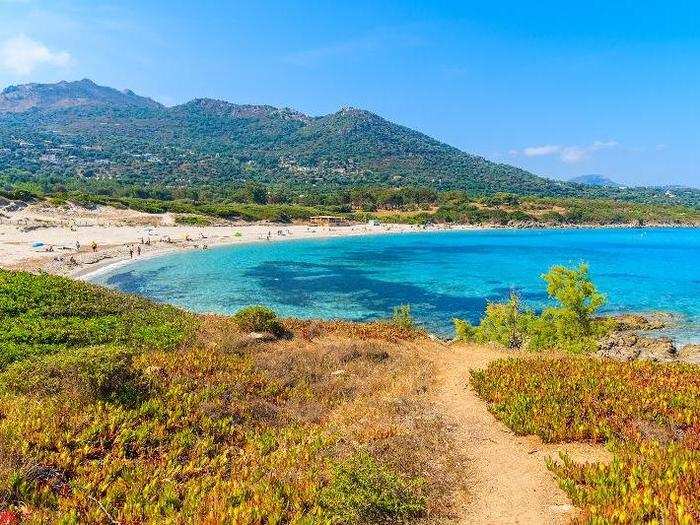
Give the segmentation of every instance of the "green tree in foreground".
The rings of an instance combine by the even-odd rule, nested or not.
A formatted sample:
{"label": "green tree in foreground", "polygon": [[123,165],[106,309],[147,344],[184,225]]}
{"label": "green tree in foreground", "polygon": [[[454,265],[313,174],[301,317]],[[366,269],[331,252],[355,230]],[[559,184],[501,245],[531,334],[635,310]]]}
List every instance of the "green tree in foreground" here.
{"label": "green tree in foreground", "polygon": [[473,326],[466,321],[458,319],[454,320],[457,341],[495,342],[509,348],[525,348],[533,350],[539,350],[556,348],[573,352],[580,352],[594,349],[598,338],[605,334],[609,329],[609,324],[603,320],[595,319],[594,315],[605,302],[605,297],[596,288],[590,278],[587,265],[582,264],[576,268],[569,268],[562,266],[555,266],[542,276],[546,282],[548,295],[560,304],[545,308],[539,316],[529,310],[521,311],[519,300],[516,294],[512,294],[508,302],[488,304],[484,318],[478,326]]}

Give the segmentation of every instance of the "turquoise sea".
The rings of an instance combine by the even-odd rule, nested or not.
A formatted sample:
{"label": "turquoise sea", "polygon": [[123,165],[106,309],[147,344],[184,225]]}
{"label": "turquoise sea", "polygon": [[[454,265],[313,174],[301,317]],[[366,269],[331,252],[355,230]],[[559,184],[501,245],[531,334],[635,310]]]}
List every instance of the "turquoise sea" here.
{"label": "turquoise sea", "polygon": [[453,316],[478,321],[488,301],[504,300],[515,289],[527,305],[538,309],[549,302],[541,276],[553,264],[575,265],[587,261],[595,283],[608,296],[607,312],[638,312],[665,311],[679,314],[679,325],[667,333],[680,342],[700,342],[700,229],[687,228],[661,229],[581,229],[453,231],[394,234],[315,240],[294,240],[216,248],[205,251],[182,252],[137,262],[93,277],[92,281],[201,312],[231,313],[248,304],[267,304],[286,317],[366,320],[387,317],[395,305],[410,304],[416,318],[432,332],[451,336]]}

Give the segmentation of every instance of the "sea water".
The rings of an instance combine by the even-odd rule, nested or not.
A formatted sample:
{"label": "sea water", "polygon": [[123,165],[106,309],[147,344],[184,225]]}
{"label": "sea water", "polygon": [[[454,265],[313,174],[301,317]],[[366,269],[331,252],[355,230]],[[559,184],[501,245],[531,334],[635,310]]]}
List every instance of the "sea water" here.
{"label": "sea water", "polygon": [[680,342],[700,342],[700,229],[686,228],[481,230],[407,233],[249,244],[178,253],[148,259],[95,276],[92,281],[200,312],[231,313],[249,304],[265,304],[277,310],[280,315],[308,318],[367,320],[390,317],[393,306],[409,304],[416,319],[432,332],[447,336],[452,335],[452,319],[456,317],[478,322],[488,302],[507,299],[512,290],[518,293],[525,305],[538,310],[550,303],[542,276],[552,265],[588,264],[593,281],[607,297],[605,312],[669,312],[679,315],[679,324],[665,332]]}

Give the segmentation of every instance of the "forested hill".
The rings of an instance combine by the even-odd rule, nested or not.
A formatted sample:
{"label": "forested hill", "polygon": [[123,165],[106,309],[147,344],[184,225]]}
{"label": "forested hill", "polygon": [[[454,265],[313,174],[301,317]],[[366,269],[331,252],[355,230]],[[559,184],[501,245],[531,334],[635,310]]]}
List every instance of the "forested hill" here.
{"label": "forested hill", "polygon": [[[346,107],[330,115],[312,117],[291,109],[260,105],[239,105],[211,99],[198,99],[170,108],[130,92],[99,86],[89,80],[51,84],[30,84],[6,88],[0,95],[0,183],[19,176],[52,184],[90,180],[90,184],[129,183],[149,183],[167,186],[232,184],[248,180],[299,188],[336,187],[363,185],[388,186],[422,186],[439,190],[458,189],[480,194],[508,191],[519,194],[565,196],[609,196],[614,189],[595,188],[543,178],[513,166],[491,162],[479,156],[468,154],[413,130],[388,121],[368,111]],[[659,190],[648,190],[654,201],[668,203],[688,202],[684,189],[671,195]]]}

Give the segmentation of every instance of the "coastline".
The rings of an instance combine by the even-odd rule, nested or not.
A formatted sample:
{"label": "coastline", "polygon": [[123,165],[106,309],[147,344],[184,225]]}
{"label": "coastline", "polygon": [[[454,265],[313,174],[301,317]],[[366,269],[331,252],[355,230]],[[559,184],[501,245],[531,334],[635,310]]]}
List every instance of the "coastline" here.
{"label": "coastline", "polygon": [[[166,216],[151,216],[158,219],[157,225],[142,225],[113,223],[72,226],[63,224],[27,229],[19,225],[0,224],[0,267],[35,272],[45,272],[87,281],[92,276],[135,262],[180,251],[208,249],[215,247],[295,240],[422,232],[481,230],[486,228],[480,226],[458,225],[453,227],[435,226],[426,227],[402,224],[323,226],[304,224],[240,223],[212,226],[191,226],[170,224]],[[41,246],[33,247],[37,242],[41,242]],[[92,250],[92,243],[96,243],[96,249]]]}
{"label": "coastline", "polygon": [[[210,248],[252,244],[267,242],[286,242],[298,240],[317,239],[325,239],[339,237],[385,235],[408,233],[423,233],[500,230],[516,230],[529,229],[536,230],[623,229],[678,228],[700,227],[700,225],[672,224],[651,224],[643,226],[627,224],[595,225],[591,224],[552,226],[507,226],[487,224],[479,225],[455,224],[447,227],[439,225],[428,227],[420,227],[413,225],[396,223],[392,223],[384,227],[380,226],[373,229],[358,231],[353,229],[364,225],[330,227],[316,235],[308,235],[296,237],[274,237],[268,240],[263,238],[239,240],[218,239],[216,243],[209,245]],[[105,263],[98,263],[90,268],[78,268],[66,276],[79,280],[88,281],[93,277],[138,262],[182,251],[191,251],[199,248],[192,246],[178,246],[150,252],[133,259],[123,255]],[[260,223],[248,223],[242,228],[260,225]],[[290,225],[270,223],[269,227],[286,226]],[[304,225],[310,228],[314,226]]]}
{"label": "coastline", "polygon": [[[108,218],[104,223],[98,209],[98,222],[77,226],[58,219],[55,224],[24,229],[20,222],[0,225],[0,267],[61,275],[87,282],[92,277],[132,263],[180,251],[257,243],[356,236],[459,231],[516,230],[644,229],[663,228],[696,228],[700,225],[686,224],[598,224],[549,225],[528,223],[505,225],[487,223],[483,224],[438,224],[423,226],[398,223],[385,223],[374,225],[363,223],[338,226],[318,226],[305,223],[288,224],[257,222],[230,223],[210,226],[177,225],[168,214],[157,215],[124,211],[129,220]],[[42,240],[42,248],[38,250],[30,246],[38,240]],[[89,250],[93,241],[98,245],[95,251]],[[130,256],[129,249],[134,249],[134,255]],[[80,250],[74,247],[80,242]],[[139,220],[133,221],[135,214]]]}
{"label": "coastline", "polygon": [[[673,224],[611,224],[607,225],[587,224],[566,225],[520,224],[436,224],[424,226],[396,223],[372,224],[366,223],[331,226],[321,226],[304,223],[289,224],[258,222],[223,223],[218,225],[194,226],[177,224],[169,214],[156,215],[108,208],[95,210],[93,220],[81,223],[66,221],[64,217],[52,217],[53,222],[47,223],[47,213],[28,229],[21,218],[14,223],[0,222],[0,267],[59,275],[82,281],[89,281],[98,276],[126,266],[173,253],[231,246],[361,236],[478,231],[503,231],[534,230],[551,231],[595,229],[629,229],[646,230],[666,228],[697,228],[699,225]],[[31,247],[39,238],[44,244],[38,249]],[[673,339],[682,342],[683,338],[674,333]],[[693,338],[684,342],[698,344]],[[91,246],[93,242],[98,243],[94,252]]]}
{"label": "coastline", "polygon": [[[414,227],[407,225],[392,225],[396,228],[384,228],[378,227],[361,231],[353,229],[359,226],[345,226],[321,228],[315,228],[304,225],[313,230],[297,235],[272,236],[269,240],[265,238],[251,238],[245,235],[233,238],[229,235],[212,239],[207,249],[265,243],[276,243],[315,239],[325,239],[341,237],[367,236],[408,233],[424,233],[451,231],[461,231],[485,229],[477,227],[469,228],[436,228],[426,229]],[[89,268],[78,268],[67,275],[72,278],[85,281],[89,281],[93,277],[130,264],[175,253],[203,249],[196,245],[178,245],[180,246],[158,247],[135,258],[130,258],[125,254],[104,262],[99,262]],[[289,225],[269,224],[270,228],[276,228],[282,226],[284,230],[289,229]],[[247,225],[239,227],[238,230],[258,226],[258,223],[251,223]]]}

